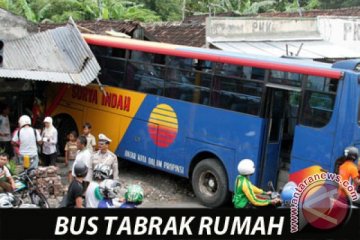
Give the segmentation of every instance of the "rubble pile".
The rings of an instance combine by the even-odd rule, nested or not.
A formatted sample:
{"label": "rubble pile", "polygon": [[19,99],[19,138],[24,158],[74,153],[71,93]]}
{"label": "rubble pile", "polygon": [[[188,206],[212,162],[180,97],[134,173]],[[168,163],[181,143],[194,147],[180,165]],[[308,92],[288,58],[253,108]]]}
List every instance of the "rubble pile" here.
{"label": "rubble pile", "polygon": [[58,168],[54,166],[50,166],[48,167],[40,167],[36,169],[35,174],[34,182],[47,199],[50,198],[56,198],[64,195],[65,189],[61,181],[61,177],[58,173]]}

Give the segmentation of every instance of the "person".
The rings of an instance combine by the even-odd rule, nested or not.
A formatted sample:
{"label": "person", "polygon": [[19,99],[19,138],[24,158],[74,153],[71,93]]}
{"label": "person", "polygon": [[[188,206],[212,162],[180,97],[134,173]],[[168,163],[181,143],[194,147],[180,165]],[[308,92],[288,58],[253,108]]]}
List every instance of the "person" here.
{"label": "person", "polygon": [[91,154],[87,148],[86,149],[87,141],[87,140],[85,136],[79,136],[77,140],[77,145],[78,151],[76,155],[76,156],[72,170],[72,176],[75,177],[76,177],[74,170],[75,163],[82,162],[87,166],[88,170],[86,175],[83,180],[84,189],[86,189],[88,185],[92,179],[92,174],[90,177],[90,173],[91,159]]}
{"label": "person", "polygon": [[105,179],[104,181],[100,183],[99,188],[101,193],[103,197],[103,199],[99,201],[98,209],[99,208],[116,208],[120,207],[120,203],[118,201],[114,201],[114,199],[118,196],[120,189],[121,186],[119,182],[115,180],[111,179]]}
{"label": "person", "polygon": [[101,133],[99,136],[98,146],[99,150],[94,154],[92,156],[92,167],[90,170],[91,174],[89,175],[92,176],[92,170],[97,164],[101,163],[110,166],[112,170],[113,174],[112,179],[117,180],[119,180],[118,161],[117,156],[109,150],[109,145],[111,141],[107,136]]}
{"label": "person", "polygon": [[112,171],[110,167],[106,165],[102,164],[97,164],[93,172],[94,176],[93,177],[94,180],[90,182],[85,194],[86,206],[88,208],[97,208],[99,204],[100,200],[104,199],[100,191],[99,187],[100,183],[106,179],[108,179],[112,175]]}
{"label": "person", "polygon": [[359,155],[359,151],[356,147],[352,146],[349,146],[345,148],[344,153],[344,161],[339,167],[339,174],[342,180],[343,181],[347,180],[351,183],[356,187],[360,185],[360,182],[358,169],[355,163],[358,159]]}
{"label": "person", "polygon": [[135,208],[143,202],[144,194],[144,192],[141,186],[137,185],[133,185],[129,186],[125,194],[125,202],[119,207],[122,208]]}
{"label": "person", "polygon": [[11,175],[9,170],[6,166],[7,162],[8,164],[9,157],[7,153],[1,153],[0,156],[0,192],[10,192],[16,189],[15,183],[14,180]]}
{"label": "person", "polygon": [[31,121],[30,117],[26,115],[22,115],[19,119],[18,123],[20,128],[14,135],[12,139],[12,144],[16,146],[18,145],[19,147],[20,159],[20,163],[23,164],[24,157],[27,156],[30,158],[30,168],[37,168],[38,166],[39,161],[37,144],[41,144],[41,137],[38,131],[31,127]]}
{"label": "person", "polygon": [[[20,160],[20,152],[19,147],[20,143],[19,141],[15,143],[17,144],[15,145],[13,145],[13,152],[15,156],[15,158],[16,164],[20,164],[21,163]],[[12,135],[11,139],[12,138],[16,135],[20,128],[19,126],[13,131]]]}
{"label": "person", "polygon": [[256,196],[256,194],[262,194],[271,195],[271,192],[266,192],[263,190],[258,188],[252,184],[249,178],[255,171],[255,167],[254,162],[250,159],[244,159],[239,162],[237,169],[240,175],[237,176],[235,184],[235,189],[233,198],[232,202],[233,201],[235,208],[246,208],[266,206],[271,205],[269,204],[275,205],[281,202],[280,198],[270,199],[262,199]]}
{"label": "person", "polygon": [[45,118],[43,122],[44,122],[45,126],[42,132],[42,143],[43,141],[42,148],[42,152],[44,156],[44,165],[46,166],[50,166],[50,165],[54,166],[56,165],[57,155],[57,148],[58,134],[57,129],[53,126],[53,122],[52,118],[48,116],[48,117]]}
{"label": "person", "polygon": [[83,134],[86,138],[87,139],[87,143],[86,148],[90,151],[91,155],[95,150],[96,145],[96,141],[95,137],[91,134],[91,131],[92,127],[90,123],[85,123],[83,126]]}
{"label": "person", "polygon": [[84,178],[87,174],[88,170],[88,168],[84,162],[83,161],[79,161],[74,163],[74,170],[73,172],[75,176],[71,183],[70,183],[66,197],[66,200],[65,207],[70,208],[83,208],[83,200],[82,196],[84,191],[83,184]]}
{"label": "person", "polygon": [[1,147],[4,151],[4,152],[8,153],[10,158],[13,156],[13,153],[11,145],[11,134],[9,118],[10,109],[8,105],[3,103],[1,103],[0,106],[0,149]]}
{"label": "person", "polygon": [[77,146],[77,133],[76,131],[72,131],[69,135],[69,141],[66,143],[65,148],[65,166],[69,167],[68,168],[68,181],[71,182],[72,174],[72,170],[73,164],[77,154],[78,149]]}

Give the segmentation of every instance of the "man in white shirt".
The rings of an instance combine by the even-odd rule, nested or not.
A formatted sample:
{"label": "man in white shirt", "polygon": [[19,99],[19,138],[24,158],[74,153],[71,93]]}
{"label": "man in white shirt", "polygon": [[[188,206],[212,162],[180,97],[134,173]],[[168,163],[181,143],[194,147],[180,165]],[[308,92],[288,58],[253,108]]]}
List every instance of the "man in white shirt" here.
{"label": "man in white shirt", "polygon": [[[91,165],[91,155],[90,151],[86,148],[87,142],[87,140],[85,136],[79,136],[77,140],[78,153],[77,153],[73,166],[72,173],[73,177],[75,177],[74,173],[74,167],[76,164],[76,163],[81,161],[85,163],[85,165],[89,168]],[[92,175],[88,174],[90,173],[88,172],[84,179],[85,185],[85,189],[89,183],[90,182],[92,181]]]}
{"label": "man in white shirt", "polygon": [[112,175],[112,179],[116,180],[120,180],[119,179],[118,160],[116,155],[112,152],[109,149],[109,145],[112,140],[106,136],[107,135],[101,133],[99,136],[98,146],[99,150],[93,154],[91,160],[91,164],[92,164],[88,171],[88,174],[92,176],[93,174],[93,170],[97,164],[104,164],[108,166],[112,169],[113,174]]}
{"label": "man in white shirt", "polygon": [[7,154],[8,154],[10,158],[13,156],[13,152],[10,141],[11,141],[11,133],[9,119],[8,115],[9,115],[10,110],[9,106],[3,103],[1,103],[0,106],[0,148],[4,149]]}
{"label": "man in white shirt", "polygon": [[13,137],[12,140],[12,144],[15,145],[19,145],[19,149],[21,165],[23,162],[24,156],[29,156],[31,164],[30,163],[30,168],[37,168],[39,163],[38,151],[37,144],[41,144],[41,137],[38,131],[31,127],[31,120],[29,116],[25,115],[24,115],[19,118],[19,125],[20,129],[16,132],[15,132]]}

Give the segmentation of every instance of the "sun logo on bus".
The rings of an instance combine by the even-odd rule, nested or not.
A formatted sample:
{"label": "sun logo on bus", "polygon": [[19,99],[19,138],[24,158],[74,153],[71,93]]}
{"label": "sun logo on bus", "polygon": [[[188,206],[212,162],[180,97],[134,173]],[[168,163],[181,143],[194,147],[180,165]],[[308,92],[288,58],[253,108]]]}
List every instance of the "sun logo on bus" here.
{"label": "sun logo on bus", "polygon": [[174,141],[177,135],[178,131],[178,121],[177,116],[175,112],[172,107],[166,104],[158,104],[152,111],[149,118],[148,129],[150,136],[153,141],[157,146],[165,148],[171,145]]}

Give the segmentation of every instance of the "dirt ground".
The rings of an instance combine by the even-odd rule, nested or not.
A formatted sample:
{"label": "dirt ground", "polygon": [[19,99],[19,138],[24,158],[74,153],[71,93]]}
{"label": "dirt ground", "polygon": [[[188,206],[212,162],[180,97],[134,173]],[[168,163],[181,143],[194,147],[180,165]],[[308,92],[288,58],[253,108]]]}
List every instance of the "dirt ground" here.
{"label": "dirt ground", "polygon": [[[192,190],[191,184],[189,180],[153,169],[123,160],[119,160],[119,170],[121,189],[120,197],[125,193],[127,186],[134,184],[138,184],[144,188],[145,198],[143,204],[139,207],[152,208],[168,208],[197,207],[203,207],[197,200]],[[67,175],[67,171],[63,163],[63,159],[60,158],[57,164],[64,186],[68,187]],[[62,198],[58,197],[59,198],[48,198],[51,207],[57,207]]]}

